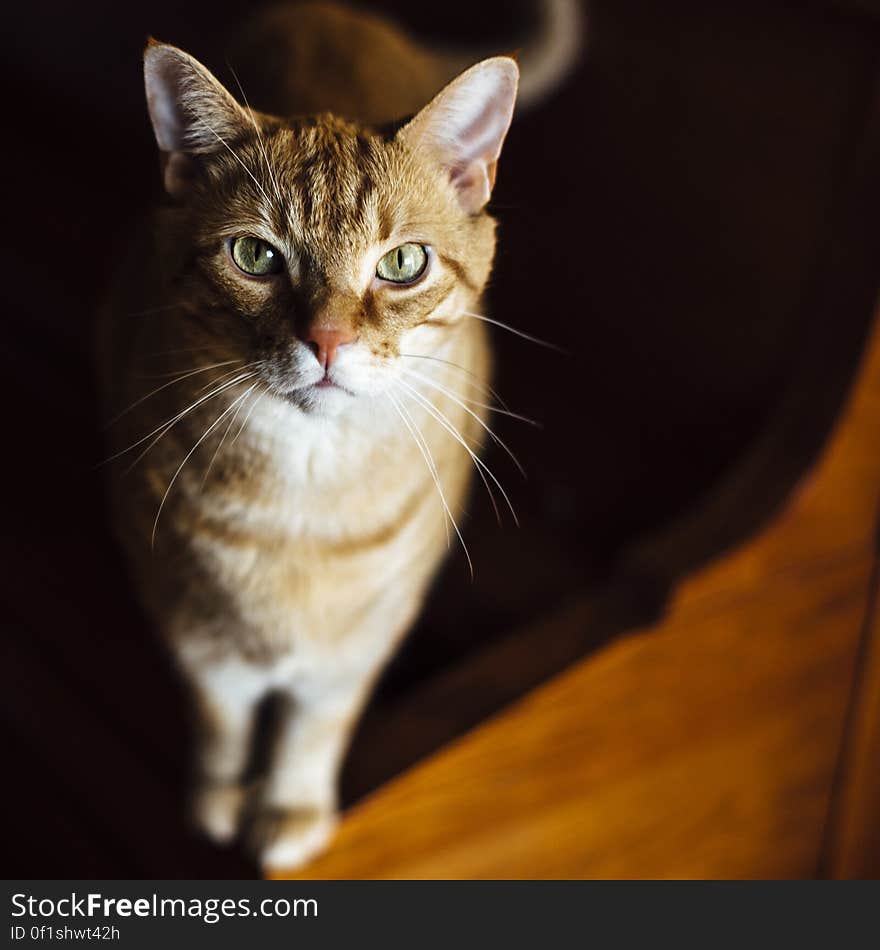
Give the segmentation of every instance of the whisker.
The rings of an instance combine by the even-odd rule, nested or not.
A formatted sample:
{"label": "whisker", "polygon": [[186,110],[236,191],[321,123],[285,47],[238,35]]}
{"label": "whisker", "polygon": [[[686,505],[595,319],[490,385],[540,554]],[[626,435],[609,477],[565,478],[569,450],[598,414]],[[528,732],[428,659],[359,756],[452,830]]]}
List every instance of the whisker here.
{"label": "whisker", "polygon": [[246,427],[250,419],[252,414],[256,407],[262,399],[269,391],[267,388],[264,388],[254,401],[248,410],[244,419],[232,440],[230,443],[230,449],[234,444]]}
{"label": "whisker", "polygon": [[236,374],[238,372],[248,371],[260,365],[262,360],[254,360],[224,373],[196,391],[197,395],[212,385],[220,382],[224,379]]}
{"label": "whisker", "polygon": [[463,315],[473,318],[504,329],[517,336],[539,345],[556,351],[563,354],[568,355],[568,351],[558,345],[533,336],[510,325],[498,320],[474,313],[466,311],[462,311]]}
{"label": "whisker", "polygon": [[243,396],[239,396],[234,402],[229,405],[207,429],[188,452],[176,470],[170,481],[160,502],[153,526],[151,536],[151,550],[154,548],[156,532],[160,516],[165,503],[176,480],[186,463],[199,446],[210,433],[233,408],[242,400]]}
{"label": "whisker", "polygon": [[493,398],[505,409],[509,411],[509,407],[505,401],[493,387],[483,380],[475,373],[457,363],[437,357],[423,354],[418,354],[400,353],[399,355],[404,358],[415,358],[428,360],[441,363],[462,373],[467,375],[470,379],[468,380],[469,384],[483,391]]}
{"label": "whisker", "polygon": [[420,374],[404,371],[408,375],[419,378],[445,395],[469,414],[508,455],[519,470],[523,478],[527,477],[523,467],[512,451],[502,439],[474,412],[450,391],[441,385],[433,382]]}
{"label": "whisker", "polygon": [[[425,461],[445,508],[445,496],[442,490],[438,469],[426,439],[412,417],[401,403],[396,400],[390,391],[386,391],[385,395],[394,403],[399,415],[403,418],[406,425],[407,418],[412,425],[410,432]],[[448,549],[451,543],[451,538],[449,530],[449,522],[447,518],[448,511],[445,511],[443,519]]]}
{"label": "whisker", "polygon": [[498,488],[511,512],[515,524],[519,526],[518,518],[507,494],[500,482],[487,466],[475,453],[458,430],[449,420],[432,402],[403,380],[396,381],[408,390],[417,401],[440,425],[450,433],[453,437],[466,451],[473,461],[477,471],[487,490],[499,524],[503,522],[493,493],[486,476],[487,474]]}
{"label": "whisker", "polygon": [[254,373],[242,375],[241,379],[235,379],[223,384],[213,391],[205,396],[202,400],[187,409],[179,416],[175,418],[149,443],[126,469],[123,473],[123,476],[128,475],[145,456],[171,428],[179,422],[185,415],[194,410],[196,406],[216,396],[241,382],[244,382],[253,377]]}
{"label": "whisker", "polygon": [[459,397],[467,403],[487,410],[497,414],[506,416],[531,425],[537,428],[542,428],[541,423],[512,411],[494,406],[490,404],[454,393],[449,389],[430,377],[412,370],[402,369],[404,374],[420,380],[443,392],[451,398]]}
{"label": "whisker", "polygon": [[195,369],[182,375],[179,375],[140,398],[125,409],[118,413],[105,424],[105,429],[111,426],[129,412],[152,396],[174,384],[182,381],[195,375],[230,364],[234,362],[241,363],[241,360],[231,360]]}
{"label": "whisker", "polygon": [[227,65],[235,80],[255,130],[268,175],[273,185],[280,212],[283,202],[277,178],[269,161],[267,152],[265,147],[264,140],[239,78],[231,64],[227,59]]}
{"label": "whisker", "polygon": [[166,431],[174,424],[199,405],[233,385],[252,377],[253,373],[244,373],[241,379],[235,379],[231,380],[209,393],[201,397],[189,406],[169,419],[158,425],[155,429],[126,448],[110,456],[99,464],[106,464],[120,457],[143,443],[162,430]]}
{"label": "whisker", "polygon": [[465,541],[446,499],[435,463],[431,454],[429,446],[417,424],[404,405],[395,398],[391,392],[387,390],[386,394],[418,447],[432,476],[446,516],[444,522],[447,538],[447,547],[450,543],[450,539],[448,523],[451,522],[456,535],[462,547],[468,566],[472,581],[475,575],[472,561]]}
{"label": "whisker", "polygon": [[502,524],[501,514],[491,487],[484,473],[480,462],[475,454],[455,427],[432,402],[428,400],[402,380],[396,380],[398,384],[406,387],[412,395],[416,397],[416,404],[423,408],[448,432],[462,445],[470,456],[475,465],[476,471],[485,487],[499,525]]}
{"label": "whisker", "polygon": [[201,486],[203,490],[213,465],[241,409],[244,404],[243,399],[249,395],[259,384],[258,382],[251,385],[241,398],[237,400],[238,405],[227,426],[219,443],[214,452],[204,475]]}

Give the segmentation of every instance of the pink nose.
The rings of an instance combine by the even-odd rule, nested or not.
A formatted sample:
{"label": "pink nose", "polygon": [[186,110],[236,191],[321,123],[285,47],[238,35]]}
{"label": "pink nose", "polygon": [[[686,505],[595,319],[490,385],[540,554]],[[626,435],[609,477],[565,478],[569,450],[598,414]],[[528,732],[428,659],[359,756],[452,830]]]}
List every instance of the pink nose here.
{"label": "pink nose", "polygon": [[326,371],[336,360],[338,348],[348,343],[354,342],[356,338],[354,333],[351,329],[327,328],[314,327],[307,334],[304,341],[312,350],[321,365]]}

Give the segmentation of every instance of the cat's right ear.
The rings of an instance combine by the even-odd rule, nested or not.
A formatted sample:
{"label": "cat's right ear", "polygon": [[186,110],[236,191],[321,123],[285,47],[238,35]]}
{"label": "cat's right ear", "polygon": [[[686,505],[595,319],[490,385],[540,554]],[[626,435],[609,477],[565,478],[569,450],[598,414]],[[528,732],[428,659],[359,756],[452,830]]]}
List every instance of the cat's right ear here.
{"label": "cat's right ear", "polygon": [[186,195],[195,173],[196,156],[214,152],[225,147],[224,143],[234,139],[247,125],[246,113],[209,70],[190,55],[175,47],[150,39],[144,55],[144,72],[147,103],[156,140],[162,155],[162,169],[166,191],[173,197],[180,199]]}
{"label": "cat's right ear", "polygon": [[448,85],[396,135],[411,148],[425,155],[447,173],[456,190],[460,204],[469,214],[479,213],[489,199],[495,180],[496,167],[504,140],[511,122],[520,72],[512,57],[499,56],[483,60],[461,74]]}

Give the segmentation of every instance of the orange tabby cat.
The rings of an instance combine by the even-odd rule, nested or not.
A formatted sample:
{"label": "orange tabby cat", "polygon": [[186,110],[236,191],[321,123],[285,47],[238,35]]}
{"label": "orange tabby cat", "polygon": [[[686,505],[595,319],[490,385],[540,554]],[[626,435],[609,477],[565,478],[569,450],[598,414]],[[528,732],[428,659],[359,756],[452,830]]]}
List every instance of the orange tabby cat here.
{"label": "orange tabby cat", "polygon": [[[114,454],[136,460],[127,478],[112,478],[115,514],[141,593],[195,694],[199,735],[194,813],[200,827],[219,842],[244,831],[265,868],[293,867],[306,861],[326,844],[335,822],[337,772],[353,724],[381,668],[416,616],[461,510],[483,429],[490,358],[483,321],[476,318],[495,249],[495,223],[485,210],[517,93],[518,67],[508,56],[482,60],[448,84],[450,61],[425,51],[381,21],[329,4],[306,4],[270,11],[251,28],[244,41],[263,81],[254,103],[285,118],[241,106],[199,62],[172,46],[151,42],[145,53],[146,94],[168,197],[132,255],[104,330],[101,366],[109,403],[116,412]],[[272,767],[262,787],[248,791],[243,784],[256,706],[268,693],[281,691],[290,698]],[[563,67],[547,53],[536,71],[536,90]]]}

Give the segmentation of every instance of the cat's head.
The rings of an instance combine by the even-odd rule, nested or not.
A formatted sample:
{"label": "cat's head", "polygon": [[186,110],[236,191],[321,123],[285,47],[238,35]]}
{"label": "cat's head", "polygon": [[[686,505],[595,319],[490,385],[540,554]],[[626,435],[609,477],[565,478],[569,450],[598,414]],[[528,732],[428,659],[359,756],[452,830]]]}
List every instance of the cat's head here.
{"label": "cat's head", "polygon": [[151,119],[161,154],[165,188],[171,200],[162,237],[163,266],[190,315],[198,313],[197,332],[234,358],[253,363],[268,389],[308,411],[337,412],[359,398],[379,395],[391,385],[408,353],[440,352],[475,305],[487,281],[494,251],[494,222],[484,210],[494,183],[496,163],[512,116],[518,77],[516,62],[505,56],[482,61],[459,76],[417,114],[394,129],[367,129],[329,114],[285,119],[263,115],[241,106],[201,63],[174,47],[152,42],[145,52],[146,91]]}

